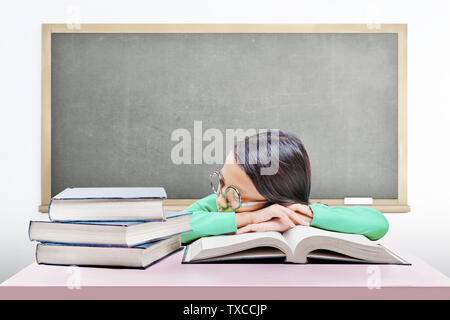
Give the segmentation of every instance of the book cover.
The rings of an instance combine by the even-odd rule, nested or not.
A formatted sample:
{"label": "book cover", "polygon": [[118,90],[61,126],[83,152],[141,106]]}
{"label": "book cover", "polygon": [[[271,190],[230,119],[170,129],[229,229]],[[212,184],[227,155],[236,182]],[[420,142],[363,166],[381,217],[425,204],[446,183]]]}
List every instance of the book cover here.
{"label": "book cover", "polygon": [[[44,243],[54,243],[72,245],[118,246],[129,247],[135,247],[142,244],[149,243],[169,238],[176,235],[180,235],[191,231],[188,216],[192,214],[188,212],[181,212],[165,211],[166,221],[160,221],[67,221],[59,222],[51,221],[46,217],[29,221],[28,236],[31,241],[38,241]],[[104,236],[96,240],[92,236],[97,233]],[[137,239],[136,234],[140,235]],[[128,231],[132,232],[130,235]]]}
{"label": "book cover", "polygon": [[164,188],[160,187],[102,187],[100,188],[67,188],[52,198],[56,200],[74,200],[97,199],[163,199],[168,198]]}
{"label": "book cover", "polygon": [[158,220],[164,220],[162,202],[167,196],[164,187],[103,187],[99,188],[67,188],[52,198],[51,199],[48,208],[48,213],[51,219],[55,221],[116,221],[139,220],[147,221]]}

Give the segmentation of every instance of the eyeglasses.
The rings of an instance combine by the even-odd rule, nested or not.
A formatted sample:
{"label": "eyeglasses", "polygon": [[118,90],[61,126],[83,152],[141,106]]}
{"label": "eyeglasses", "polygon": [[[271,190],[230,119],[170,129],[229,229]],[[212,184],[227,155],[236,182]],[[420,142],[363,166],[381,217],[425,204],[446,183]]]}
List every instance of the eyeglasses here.
{"label": "eyeglasses", "polygon": [[243,207],[254,205],[267,202],[268,201],[260,201],[248,202],[242,203],[241,198],[240,192],[237,188],[233,186],[229,186],[226,188],[224,193],[222,193],[222,189],[224,185],[224,181],[223,177],[221,173],[215,170],[210,176],[210,181],[211,187],[214,193],[218,195],[222,195],[226,202],[227,206],[223,207],[222,205],[218,204],[223,210],[230,208],[233,210],[237,210],[238,208]]}

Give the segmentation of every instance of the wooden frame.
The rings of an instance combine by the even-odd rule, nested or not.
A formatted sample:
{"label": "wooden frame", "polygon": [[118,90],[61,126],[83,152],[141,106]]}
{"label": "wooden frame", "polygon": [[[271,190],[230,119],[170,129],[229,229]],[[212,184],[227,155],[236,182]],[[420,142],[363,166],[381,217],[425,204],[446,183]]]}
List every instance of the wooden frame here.
{"label": "wooden frame", "polygon": [[[401,24],[83,24],[76,26],[65,24],[42,24],[42,113],[41,180],[41,204],[38,211],[47,212],[49,202],[51,198],[51,62],[51,34],[56,33],[394,33],[398,35],[398,199],[374,199],[373,206],[368,206],[384,212],[394,213],[409,212],[410,208],[407,201],[407,24]],[[164,204],[166,210],[182,210],[198,199],[167,199]],[[331,206],[344,206],[344,199],[311,199],[311,203],[318,202],[326,203]]]}

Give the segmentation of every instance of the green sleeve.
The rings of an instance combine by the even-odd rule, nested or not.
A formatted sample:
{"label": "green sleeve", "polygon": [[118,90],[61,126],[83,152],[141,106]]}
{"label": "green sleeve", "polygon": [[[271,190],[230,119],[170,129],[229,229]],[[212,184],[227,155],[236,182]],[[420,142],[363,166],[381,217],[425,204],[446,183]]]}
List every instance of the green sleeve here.
{"label": "green sleeve", "polygon": [[191,232],[183,234],[181,238],[182,243],[187,243],[204,236],[217,235],[229,233],[237,231],[235,212],[218,212],[215,194],[212,194],[199,200],[184,210],[187,212],[192,212],[190,222]]}
{"label": "green sleeve", "polygon": [[315,204],[310,206],[313,212],[313,219],[311,223],[311,226],[332,231],[356,234],[361,234],[372,240],[377,240],[383,237],[387,232],[389,228],[389,224],[387,220],[381,212],[377,210],[363,206],[341,207],[332,207],[322,204]]}

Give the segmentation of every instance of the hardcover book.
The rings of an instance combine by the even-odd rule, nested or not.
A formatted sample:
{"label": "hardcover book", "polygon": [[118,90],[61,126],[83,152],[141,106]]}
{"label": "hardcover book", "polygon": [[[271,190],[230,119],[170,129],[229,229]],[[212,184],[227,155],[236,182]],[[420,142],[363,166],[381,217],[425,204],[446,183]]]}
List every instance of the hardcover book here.
{"label": "hardcover book", "polygon": [[73,265],[84,266],[107,267],[140,268],[145,268],[167,256],[181,248],[181,236],[177,235],[160,241],[147,243],[147,244],[135,247],[96,246],[66,245],[51,243],[39,243],[36,248],[36,260],[39,264],[62,265]]}
{"label": "hardcover book", "polygon": [[40,221],[31,221],[29,227],[29,237],[31,241],[49,242],[65,244],[79,244],[127,246],[134,246],[148,242],[154,241],[190,231],[190,217],[191,213],[179,212],[171,212],[165,211],[164,214],[165,221],[157,221],[145,222],[141,221],[81,222],[60,222]]}
{"label": "hardcover book", "polygon": [[158,187],[151,187],[141,188],[137,187],[119,188],[112,187],[108,188],[67,188],[52,198],[50,202],[48,211],[51,221],[103,221],[160,220],[164,220],[163,205],[163,201],[167,196],[164,188]]}

